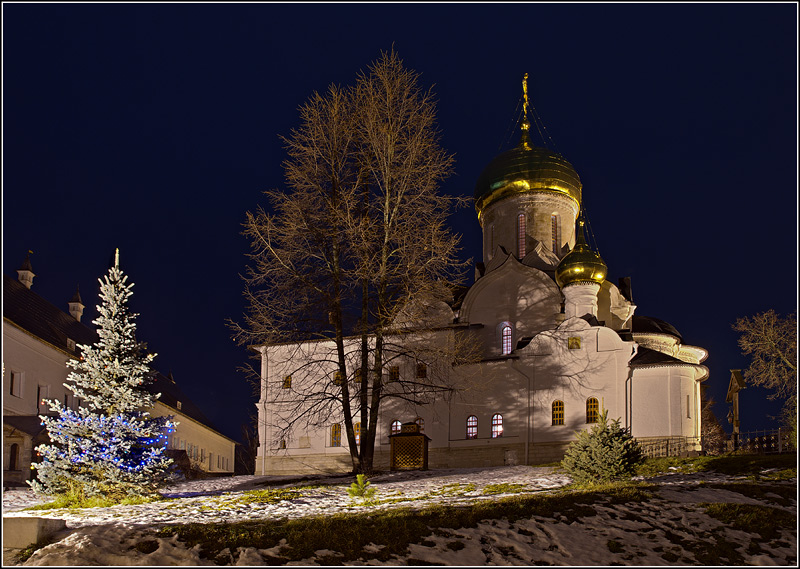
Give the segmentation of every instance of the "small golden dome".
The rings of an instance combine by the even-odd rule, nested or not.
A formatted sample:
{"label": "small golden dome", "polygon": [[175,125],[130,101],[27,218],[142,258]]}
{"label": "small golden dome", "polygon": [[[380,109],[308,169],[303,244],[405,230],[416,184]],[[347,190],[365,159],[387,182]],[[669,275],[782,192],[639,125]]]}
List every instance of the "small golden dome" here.
{"label": "small golden dome", "polygon": [[579,217],[576,223],[576,245],[559,263],[555,272],[556,283],[562,288],[567,285],[582,282],[592,282],[600,284],[605,280],[607,273],[607,267],[600,256],[586,244],[584,230],[585,223],[582,216]]}

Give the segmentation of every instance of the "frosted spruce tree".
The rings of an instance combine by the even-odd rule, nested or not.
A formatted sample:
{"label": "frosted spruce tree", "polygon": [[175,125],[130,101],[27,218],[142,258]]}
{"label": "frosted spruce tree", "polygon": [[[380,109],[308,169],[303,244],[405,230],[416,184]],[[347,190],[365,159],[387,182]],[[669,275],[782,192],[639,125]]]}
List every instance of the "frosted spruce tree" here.
{"label": "frosted spruce tree", "polygon": [[174,431],[173,417],[151,417],[148,412],[160,395],[152,395],[144,386],[149,381],[150,364],[156,354],[145,354],[145,345],[135,339],[135,314],[130,312],[128,305],[133,285],[119,267],[119,253],[117,249],[114,265],[100,282],[100,304],[97,308],[100,316],[94,322],[100,339],[93,345],[80,345],[82,357],[67,362],[67,366],[73,368],[64,385],[82,401],[81,406],[74,410],[66,407],[56,400],[45,401],[56,416],[40,416],[52,443],[36,447],[42,461],[34,464],[38,479],[30,482],[35,492],[48,495],[77,494],[82,497],[103,497],[118,501],[127,497],[155,495],[157,489],[165,481],[171,461],[164,453],[168,434]]}

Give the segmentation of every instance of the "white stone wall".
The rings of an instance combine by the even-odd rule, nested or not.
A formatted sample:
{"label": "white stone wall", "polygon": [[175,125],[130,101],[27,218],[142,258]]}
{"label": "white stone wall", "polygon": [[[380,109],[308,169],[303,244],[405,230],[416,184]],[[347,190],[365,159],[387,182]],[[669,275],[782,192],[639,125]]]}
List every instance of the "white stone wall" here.
{"label": "white stone wall", "polygon": [[[36,415],[45,413],[50,409],[45,405],[37,405],[37,399],[40,385],[48,391],[47,399],[59,399],[63,404],[65,394],[69,394],[72,402],[72,393],[67,391],[63,384],[72,368],[66,368],[66,362],[71,358],[66,353],[42,342],[13,325],[4,320],[3,328],[3,415]],[[11,372],[21,374],[22,382],[20,396],[11,395]]]}
{"label": "white stone wall", "polygon": [[233,473],[235,465],[235,442],[222,435],[175,409],[157,401],[150,413],[154,417],[171,415],[178,424],[168,443],[168,448],[182,450],[198,449],[192,453],[189,458],[192,466],[206,472],[217,473]]}

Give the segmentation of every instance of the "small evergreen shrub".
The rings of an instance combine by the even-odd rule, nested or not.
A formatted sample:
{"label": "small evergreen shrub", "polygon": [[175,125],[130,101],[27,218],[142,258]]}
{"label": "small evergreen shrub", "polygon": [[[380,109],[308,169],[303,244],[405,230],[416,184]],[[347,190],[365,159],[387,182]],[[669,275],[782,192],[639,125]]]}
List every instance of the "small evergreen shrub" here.
{"label": "small evergreen shrub", "polygon": [[366,476],[363,474],[358,474],[356,478],[356,482],[353,482],[347,491],[349,496],[354,500],[361,499],[362,503],[366,504],[370,503],[375,495],[376,490],[370,486],[370,482],[366,480]]}
{"label": "small evergreen shrub", "polygon": [[597,424],[588,431],[581,430],[577,434],[577,439],[568,447],[561,465],[576,484],[592,484],[627,479],[634,475],[636,466],[644,461],[644,456],[638,443],[631,435],[627,429],[621,427],[618,420],[608,421],[607,411],[603,411]]}

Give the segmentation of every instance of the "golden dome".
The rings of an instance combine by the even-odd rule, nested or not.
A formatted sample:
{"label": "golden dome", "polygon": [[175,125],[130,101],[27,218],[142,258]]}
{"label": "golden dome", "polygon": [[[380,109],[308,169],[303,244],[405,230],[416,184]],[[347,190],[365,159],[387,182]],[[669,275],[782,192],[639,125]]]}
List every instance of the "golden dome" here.
{"label": "golden dome", "polygon": [[533,192],[550,192],[569,196],[580,208],[582,183],[573,166],[559,154],[544,148],[532,146],[528,135],[529,124],[526,119],[522,124],[522,136],[519,144],[514,148],[495,157],[479,176],[474,193],[475,205],[480,219],[484,210],[491,204],[511,196]]}
{"label": "golden dome", "polygon": [[556,283],[562,288],[567,285],[580,282],[591,282],[600,284],[605,280],[607,273],[607,267],[600,256],[585,243],[584,227],[585,223],[581,215],[576,222],[576,245],[559,263],[555,272]]}

